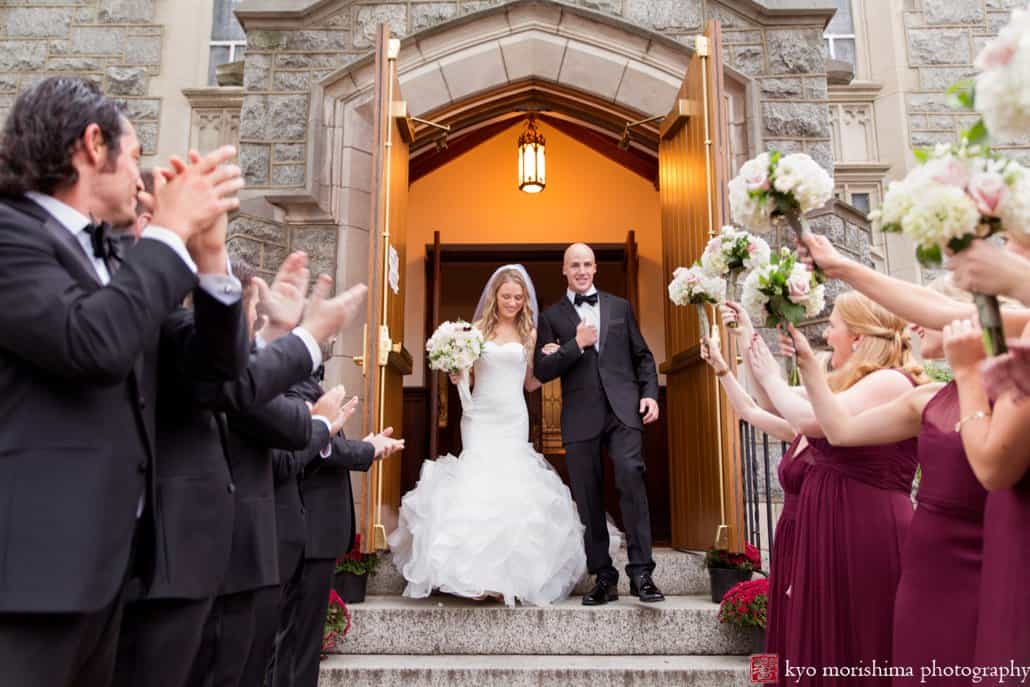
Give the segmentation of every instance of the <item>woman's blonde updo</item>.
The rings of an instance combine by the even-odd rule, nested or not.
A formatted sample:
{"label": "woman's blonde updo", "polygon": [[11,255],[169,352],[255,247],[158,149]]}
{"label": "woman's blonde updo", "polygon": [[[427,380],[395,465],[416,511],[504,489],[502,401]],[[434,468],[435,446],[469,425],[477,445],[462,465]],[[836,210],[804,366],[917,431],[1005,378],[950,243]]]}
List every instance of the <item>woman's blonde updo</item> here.
{"label": "woman's blonde updo", "polygon": [[837,296],[833,305],[850,333],[861,337],[857,342],[854,352],[842,366],[830,374],[828,380],[831,389],[836,392],[848,389],[867,375],[880,369],[895,369],[905,373],[917,384],[923,384],[929,381],[912,353],[912,345],[906,322],[859,292],[849,291]]}

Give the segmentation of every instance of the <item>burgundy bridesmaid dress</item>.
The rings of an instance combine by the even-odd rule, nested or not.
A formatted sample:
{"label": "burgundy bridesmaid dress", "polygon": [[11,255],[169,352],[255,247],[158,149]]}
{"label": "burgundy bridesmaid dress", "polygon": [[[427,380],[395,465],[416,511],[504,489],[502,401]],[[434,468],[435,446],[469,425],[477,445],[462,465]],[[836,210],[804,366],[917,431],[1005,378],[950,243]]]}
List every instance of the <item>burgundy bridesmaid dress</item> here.
{"label": "burgundy bridesmaid dress", "polygon": [[808,471],[798,499],[796,545],[786,626],[787,683],[836,687],[847,685],[891,685],[890,672],[895,595],[901,571],[901,551],[912,519],[911,486],[917,465],[917,443],[915,438],[892,444],[860,447],[833,447],[825,439],[811,439],[813,464]]}
{"label": "burgundy bridesmaid dress", "polygon": [[980,613],[976,647],[976,665],[1009,666],[1014,661],[1016,666],[1030,666],[1030,583],[1027,579],[1027,572],[1030,568],[1030,474],[1026,474],[1015,488],[992,492],[988,495],[984,524],[984,544],[980,599]]}
{"label": "burgundy bridesmaid dress", "polygon": [[[944,666],[973,666],[979,599],[984,510],[987,494],[976,478],[967,460],[960,435],[953,430],[960,416],[958,391],[954,381],[939,391],[925,406],[918,443],[918,454],[922,472],[917,498],[918,503],[902,553],[902,572],[896,596],[894,613],[893,664],[898,667],[912,667],[913,678],[895,677],[894,686],[928,684],[937,687],[964,687],[970,684],[969,677],[948,676]],[[931,671],[923,682],[923,670]]]}
{"label": "burgundy bridesmaid dress", "polygon": [[[984,521],[984,542],[980,600],[980,613],[976,647],[977,665],[1009,666],[1013,660],[1017,666],[1030,666],[1030,584],[1027,580],[1027,573],[1030,569],[1030,473],[1026,473],[1014,488],[992,492],[988,495]],[[1030,343],[1019,341],[1009,341],[1009,354],[992,359],[985,364],[984,375],[988,392],[993,399],[1011,389],[1026,407],[1026,397],[1030,396]],[[1025,446],[1016,450],[1028,450]]]}
{"label": "burgundy bridesmaid dress", "polygon": [[779,462],[778,475],[783,492],[783,508],[775,528],[769,578],[769,597],[767,610],[766,653],[779,655],[780,667],[778,685],[784,685],[785,627],[789,598],[786,593],[789,588],[794,556],[797,501],[805,475],[810,466],[808,444],[795,456],[802,435],[797,435]]}

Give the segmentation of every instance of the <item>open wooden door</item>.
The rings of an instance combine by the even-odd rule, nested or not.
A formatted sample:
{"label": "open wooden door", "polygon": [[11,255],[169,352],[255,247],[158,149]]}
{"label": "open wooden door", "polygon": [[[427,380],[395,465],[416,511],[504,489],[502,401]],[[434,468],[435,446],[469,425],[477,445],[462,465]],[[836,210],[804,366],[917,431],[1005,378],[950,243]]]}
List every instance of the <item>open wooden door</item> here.
{"label": "open wooden door", "polygon": [[[735,419],[708,367],[699,356],[700,325],[693,306],[680,308],[665,300],[666,361],[660,368],[667,378],[672,545],[681,549],[705,549],[715,544],[739,551],[743,549],[743,500],[740,481],[740,460]],[[699,36],[674,108],[662,123],[659,153],[660,195],[665,276],[669,280],[675,267],[691,265],[702,253],[709,237],[720,228],[728,214],[725,202],[727,126],[723,106],[723,70],[719,23],[709,22],[703,36]],[[709,320],[716,322],[715,313],[709,309]]]}
{"label": "open wooden door", "polygon": [[[373,169],[369,250],[369,304],[363,358],[365,410],[364,425],[367,432],[375,432],[393,426],[398,437],[403,427],[403,377],[412,371],[412,356],[403,346],[405,285],[402,277],[405,265],[409,143],[412,139],[412,130],[397,78],[396,60],[400,47],[399,40],[391,39],[388,26],[380,25],[376,45],[376,76],[373,100]],[[374,463],[365,482],[364,511],[361,516],[362,547],[366,552],[385,549],[387,532],[384,523],[384,511],[396,512],[400,505],[401,460],[388,459]]]}
{"label": "open wooden door", "polygon": [[639,259],[638,246],[636,241],[635,230],[628,230],[624,251],[624,269],[626,280],[626,299],[630,304],[634,313],[639,317],[640,310],[639,305]]}

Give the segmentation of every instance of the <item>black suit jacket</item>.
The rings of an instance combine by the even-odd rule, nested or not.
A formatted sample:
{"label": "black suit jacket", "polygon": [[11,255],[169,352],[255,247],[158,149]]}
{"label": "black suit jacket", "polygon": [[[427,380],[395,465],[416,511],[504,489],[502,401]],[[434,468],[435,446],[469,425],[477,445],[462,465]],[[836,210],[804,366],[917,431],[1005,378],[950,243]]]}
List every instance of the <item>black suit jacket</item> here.
{"label": "black suit jacket", "polygon": [[236,485],[235,502],[236,513],[228,571],[218,594],[231,594],[279,584],[279,573],[272,449],[300,450],[307,446],[311,439],[313,422],[308,407],[298,399],[279,396],[270,402],[245,414],[229,414],[228,444],[231,466]]}
{"label": "black suit jacket", "polygon": [[[272,452],[274,495],[276,510],[275,522],[277,539],[279,580],[281,584],[285,584],[296,569],[303,557],[306,532],[305,512],[299,489],[299,480],[301,468],[294,452],[277,449]],[[312,444],[320,433],[327,441],[328,435],[323,423],[317,422],[321,427],[321,432],[312,424]]]}
{"label": "black suit jacket", "polygon": [[[638,403],[642,397],[658,399],[658,380],[654,358],[642,336],[629,303],[624,299],[599,291],[600,326],[599,337],[601,352],[592,346],[581,352],[575,338],[580,317],[567,297],[543,311],[539,319],[537,344],[534,360],[534,374],[542,383],[561,377],[563,403],[561,421],[563,442],[568,443],[592,439],[602,433],[608,405],[622,423],[630,428],[643,429]],[[560,350],[548,356],[542,353],[543,345],[554,342],[560,344]]]}
{"label": "black suit jacket", "polygon": [[76,238],[33,201],[21,198],[0,200],[0,452],[0,612],[91,612],[110,604],[125,579],[139,504],[153,456],[153,438],[147,429],[154,406],[147,406],[139,362],[145,349],[157,347],[161,323],[196,283],[196,277],[170,248],[155,240],[142,240],[125,254],[125,262],[104,288]]}
{"label": "black suit jacket", "polygon": [[[313,442],[302,456],[304,467],[300,487],[306,514],[307,535],[304,555],[306,559],[334,559],[348,552],[352,547],[356,530],[352,490],[350,476],[351,471],[368,471],[376,457],[374,447],[368,442],[348,439],[341,434],[332,438],[332,449],[328,458],[321,458],[319,453],[326,445]],[[296,386],[291,392],[306,400],[320,396],[323,388],[313,379],[309,379],[305,384]]]}
{"label": "black suit jacket", "polygon": [[[247,366],[235,380],[214,384],[186,371],[180,357],[162,352],[160,359],[161,393],[158,402],[157,448],[158,454],[156,514],[157,540],[155,575],[147,597],[156,599],[175,598],[201,599],[217,594],[227,574],[237,514],[238,478],[228,452],[232,444],[224,412],[243,413],[262,407],[310,372],[311,357],[301,339],[291,335],[281,338],[250,357]],[[194,314],[183,308],[166,321],[164,329],[169,332],[189,327]],[[251,476],[245,468],[242,475],[245,481]]]}

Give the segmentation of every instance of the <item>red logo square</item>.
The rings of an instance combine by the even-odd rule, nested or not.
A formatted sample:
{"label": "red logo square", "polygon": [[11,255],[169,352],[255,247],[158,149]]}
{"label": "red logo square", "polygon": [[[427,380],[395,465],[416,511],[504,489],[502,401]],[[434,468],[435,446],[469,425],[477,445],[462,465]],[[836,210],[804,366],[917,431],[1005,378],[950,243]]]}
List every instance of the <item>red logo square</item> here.
{"label": "red logo square", "polygon": [[778,669],[779,667],[777,654],[755,654],[750,656],[750,679],[751,683],[774,683],[778,682]]}

